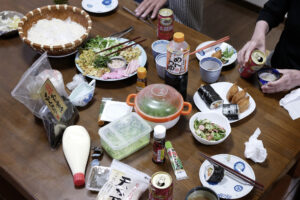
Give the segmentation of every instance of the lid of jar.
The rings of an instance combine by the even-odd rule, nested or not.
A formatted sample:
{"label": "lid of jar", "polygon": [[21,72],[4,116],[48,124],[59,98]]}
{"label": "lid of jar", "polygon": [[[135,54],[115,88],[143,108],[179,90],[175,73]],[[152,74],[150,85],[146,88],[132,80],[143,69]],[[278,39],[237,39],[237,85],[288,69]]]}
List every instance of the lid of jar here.
{"label": "lid of jar", "polygon": [[139,79],[143,79],[146,78],[147,72],[146,68],[144,67],[138,67],[137,71],[137,75]]}
{"label": "lid of jar", "polygon": [[154,137],[160,139],[166,138],[165,137],[166,133],[166,127],[162,125],[156,125],[154,128]]}
{"label": "lid of jar", "polygon": [[175,42],[183,42],[184,40],[184,33],[180,32],[176,32],[175,34],[174,32],[173,39]]}

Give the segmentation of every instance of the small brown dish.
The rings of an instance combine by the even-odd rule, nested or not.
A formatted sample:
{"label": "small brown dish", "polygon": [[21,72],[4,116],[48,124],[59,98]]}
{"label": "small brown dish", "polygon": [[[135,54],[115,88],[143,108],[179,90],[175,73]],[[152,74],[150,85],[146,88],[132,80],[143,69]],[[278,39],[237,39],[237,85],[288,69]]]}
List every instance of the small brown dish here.
{"label": "small brown dish", "polygon": [[[63,55],[70,54],[76,51],[77,47],[79,47],[88,36],[91,30],[92,26],[92,22],[90,16],[86,12],[79,8],[73,6],[65,5],[49,5],[39,8],[37,8],[29,12],[23,17],[19,23],[18,28],[19,36],[26,44],[30,45],[33,49],[42,53],[46,51],[48,55],[55,56],[59,56]],[[27,38],[27,33],[30,28],[39,20],[43,19],[47,19],[49,20],[53,18],[57,18],[58,19],[65,20],[69,18],[73,21],[83,26],[87,31],[79,38],[72,42],[64,44],[58,45],[46,45],[35,43],[31,41]]]}

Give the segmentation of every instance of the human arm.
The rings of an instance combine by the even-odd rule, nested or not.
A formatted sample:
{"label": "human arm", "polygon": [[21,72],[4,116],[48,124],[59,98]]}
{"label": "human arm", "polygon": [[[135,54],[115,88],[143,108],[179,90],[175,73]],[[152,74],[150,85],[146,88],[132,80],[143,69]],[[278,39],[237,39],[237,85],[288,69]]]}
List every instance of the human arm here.
{"label": "human arm", "polygon": [[156,17],[160,8],[168,1],[166,0],[143,0],[143,1],[135,10],[136,16],[139,17],[145,18],[148,14],[152,11],[151,19],[152,17],[152,19]]}
{"label": "human arm", "polygon": [[238,53],[238,62],[240,66],[244,66],[245,64],[248,60],[252,51],[255,49],[259,49],[260,51],[265,52],[265,37],[269,29],[268,23],[265,21],[261,20],[256,23],[255,29],[252,37],[250,41],[248,41]]}
{"label": "human arm", "polygon": [[264,93],[273,93],[290,90],[291,89],[295,87],[300,86],[300,70],[284,69],[278,69],[278,70],[282,75],[282,77],[276,81],[272,82],[268,82],[267,84],[262,86],[261,88]]}

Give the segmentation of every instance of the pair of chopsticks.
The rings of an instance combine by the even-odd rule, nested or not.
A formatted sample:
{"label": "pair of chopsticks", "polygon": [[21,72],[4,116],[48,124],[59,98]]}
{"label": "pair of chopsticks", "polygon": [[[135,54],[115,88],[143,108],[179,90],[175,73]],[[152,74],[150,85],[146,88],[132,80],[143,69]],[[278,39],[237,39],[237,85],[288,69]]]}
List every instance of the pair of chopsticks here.
{"label": "pair of chopsticks", "polygon": [[188,55],[192,55],[204,50],[205,49],[209,48],[218,44],[229,40],[231,38],[228,36],[226,36],[222,38],[203,47],[194,51],[195,52],[192,52]]}
{"label": "pair of chopsticks", "polygon": [[[153,28],[155,28],[155,25],[151,22],[149,17],[147,17],[148,21],[147,21],[140,17],[137,17],[138,19],[145,23]],[[135,13],[131,10],[125,6],[121,7],[130,14],[136,17]]]}
{"label": "pair of chopsticks", "polygon": [[[124,42],[118,44],[102,50],[97,52],[96,53],[96,54],[107,51],[108,50],[109,50],[122,45],[136,40],[140,38],[140,36],[139,36],[135,38]],[[142,39],[144,40],[141,40],[130,45],[124,47],[120,49],[105,55],[106,56],[108,56],[122,51],[133,46],[141,43],[145,41],[147,39]]]}
{"label": "pair of chopsticks", "polygon": [[233,175],[239,178],[253,186],[260,190],[264,191],[264,186],[261,184],[250,178],[227,166],[212,158],[201,152],[199,152],[201,156],[208,160],[211,163],[219,166],[223,168],[228,172]]}

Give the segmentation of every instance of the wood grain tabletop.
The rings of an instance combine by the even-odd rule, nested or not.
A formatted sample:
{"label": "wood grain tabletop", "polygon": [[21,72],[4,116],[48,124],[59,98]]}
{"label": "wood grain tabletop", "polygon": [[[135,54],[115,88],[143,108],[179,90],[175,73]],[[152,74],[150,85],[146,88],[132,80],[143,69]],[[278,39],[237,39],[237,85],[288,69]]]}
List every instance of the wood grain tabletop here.
{"label": "wood grain tabletop", "polygon": [[[223,143],[213,146],[206,146],[196,141],[189,130],[189,119],[194,113],[199,112],[193,101],[193,95],[202,83],[198,61],[195,56],[191,56],[189,66],[187,100],[193,104],[193,109],[190,115],[181,117],[175,127],[167,131],[166,139],[171,141],[181,160],[190,179],[176,181],[172,168],[168,159],[164,165],[157,165],[152,162],[152,143],[121,161],[150,175],[158,171],[167,171],[174,179],[174,200],[183,199],[191,188],[201,185],[199,177],[199,169],[204,160],[199,155],[199,151],[209,155],[221,154],[225,153],[237,156],[247,161],[254,171],[256,180],[265,186],[265,191],[260,191],[254,189],[242,199],[259,199],[267,195],[277,181],[289,171],[300,155],[300,119],[293,121],[286,110],[279,106],[279,101],[286,93],[267,95],[262,93],[255,77],[248,80],[240,78],[236,65],[226,67],[222,72],[219,81],[236,82],[241,87],[246,89],[256,102],[256,108],[251,115],[231,125],[231,134]],[[0,39],[0,65],[1,69],[0,80],[0,114],[0,175],[15,186],[16,190],[22,193],[26,198],[39,200],[52,199],[95,199],[97,195],[84,188],[79,189],[74,187],[71,173],[64,156],[61,145],[56,149],[50,149],[42,121],[34,117],[32,113],[22,104],[12,98],[11,92],[18,82],[22,75],[40,55],[28,46],[18,37]],[[127,0],[120,0],[118,8],[113,12],[106,14],[90,14],[93,23],[91,33],[92,37],[97,35],[106,36],[124,29],[130,26],[134,26],[134,30],[125,37],[130,38],[140,36],[148,39],[142,45],[147,54],[148,84],[165,82],[157,76],[154,59],[151,52],[151,43],[156,40],[156,30],[124,11],[122,5],[134,10],[136,4]],[[76,124],[84,126],[88,131],[93,145],[100,145],[97,121],[101,97],[111,97],[115,100],[125,101],[128,94],[136,92],[136,76],[122,81],[112,82],[105,82],[97,81],[94,99],[88,106],[79,109],[80,118]],[[258,164],[244,157],[245,143],[258,126],[263,131],[259,137],[263,142],[268,154],[266,161],[262,164]],[[32,9],[53,3],[49,0],[42,1],[26,0],[1,0],[1,10],[15,10],[25,14]],[[62,72],[65,84],[71,81],[73,76],[78,73],[74,61],[75,55],[62,58],[49,58],[52,68]],[[173,30],[183,32],[193,51],[199,43],[213,39],[176,22]],[[101,165],[110,166],[112,159],[105,153],[101,161]],[[74,1],[68,3],[81,8],[81,1]],[[148,191],[143,194],[142,199],[147,199]]]}

